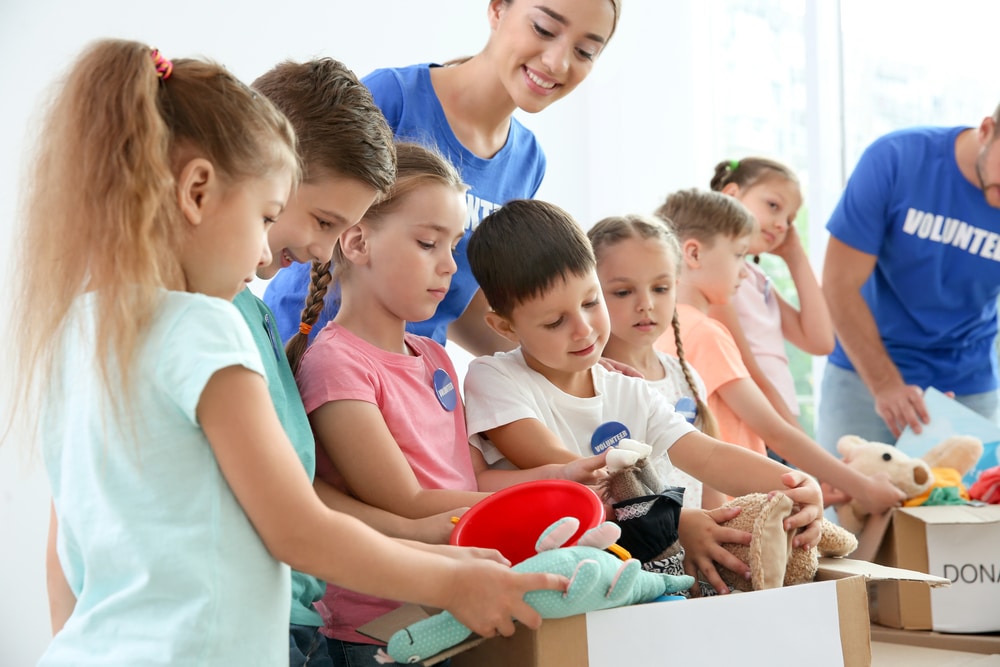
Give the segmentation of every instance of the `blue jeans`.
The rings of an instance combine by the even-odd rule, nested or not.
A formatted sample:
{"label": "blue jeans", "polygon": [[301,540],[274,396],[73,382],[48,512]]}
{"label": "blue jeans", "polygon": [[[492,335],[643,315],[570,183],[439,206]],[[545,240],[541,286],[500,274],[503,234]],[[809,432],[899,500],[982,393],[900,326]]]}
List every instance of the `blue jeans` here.
{"label": "blue jeans", "polygon": [[374,657],[379,649],[384,647],[380,645],[350,642],[329,638],[327,642],[334,667],[381,667]]}
{"label": "blue jeans", "polygon": [[[836,444],[842,435],[853,434],[869,440],[893,444],[896,440],[882,418],[875,413],[873,397],[856,372],[844,369],[827,362],[822,380],[820,398],[817,415],[816,441],[837,457]],[[990,419],[997,422],[998,412],[998,391],[989,391],[981,393],[957,396],[955,400]]]}
{"label": "blue jeans", "polygon": [[291,624],[289,631],[289,667],[334,667],[334,663],[329,653],[327,638],[319,632],[319,627]]}

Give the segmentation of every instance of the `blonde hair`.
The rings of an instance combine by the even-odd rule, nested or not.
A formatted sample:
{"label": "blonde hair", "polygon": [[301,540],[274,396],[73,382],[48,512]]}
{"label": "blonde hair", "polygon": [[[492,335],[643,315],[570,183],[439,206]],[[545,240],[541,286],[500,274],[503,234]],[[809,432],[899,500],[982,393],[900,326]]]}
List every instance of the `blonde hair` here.
{"label": "blonde hair", "polygon": [[[442,184],[464,193],[468,188],[451,162],[437,151],[413,142],[401,142],[396,144],[396,179],[383,197],[369,208],[361,220],[371,223],[377,222],[386,215],[398,209],[409,194],[426,184]],[[310,288],[300,320],[300,329],[286,343],[286,353],[293,372],[297,371],[308,344],[309,332],[322,311],[329,288],[348,264],[338,243],[335,247],[332,262],[312,262]]]}
{"label": "blonde hair", "polygon": [[[627,239],[657,239],[665,244],[674,258],[676,270],[679,271],[681,266],[681,247],[676,234],[663,222],[655,218],[638,214],[607,217],[595,224],[587,233],[599,265],[603,251]],[[689,365],[686,360],[680,334],[679,319],[675,308],[671,320],[678,360],[686,383],[696,403],[697,413],[694,424],[700,431],[712,437],[719,437],[719,428],[715,416],[700,395]]]}
{"label": "blonde hair", "polygon": [[179,256],[184,219],[177,204],[175,174],[182,157],[193,154],[209,160],[226,183],[291,170],[297,179],[294,133],[285,119],[274,107],[217,64],[187,59],[175,60],[169,77],[160,78],[149,47],[133,41],[103,40],[92,44],[78,57],[48,104],[27,183],[19,241],[19,286],[15,293],[16,400],[33,404],[56,377],[58,343],[66,334],[72,303],[83,294],[93,293],[95,304],[94,356],[101,381],[111,403],[120,411],[128,401],[135,357],[156,311],[160,290],[184,284]]}
{"label": "blonde hair", "polygon": [[738,200],[718,192],[687,189],[671,193],[654,214],[661,219],[673,230],[681,243],[690,238],[695,239],[706,245],[711,246],[719,235],[734,239],[746,236],[752,233],[756,224],[753,214]]}

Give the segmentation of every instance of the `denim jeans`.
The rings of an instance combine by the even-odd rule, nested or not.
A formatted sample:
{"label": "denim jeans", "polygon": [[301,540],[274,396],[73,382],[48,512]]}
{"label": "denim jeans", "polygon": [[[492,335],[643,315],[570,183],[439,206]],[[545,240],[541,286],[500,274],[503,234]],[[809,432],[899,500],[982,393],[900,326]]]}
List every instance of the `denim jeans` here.
{"label": "denim jeans", "polygon": [[[896,440],[882,418],[875,413],[873,397],[856,372],[841,368],[827,362],[822,380],[817,422],[816,441],[837,457],[836,445],[841,435],[852,434],[871,440],[893,444]],[[980,393],[956,396],[955,400],[990,419],[997,422],[998,412],[998,394],[996,390]]]}
{"label": "denim jeans", "polygon": [[289,631],[289,667],[334,667],[334,663],[329,653],[327,638],[319,632],[319,627],[291,624]]}

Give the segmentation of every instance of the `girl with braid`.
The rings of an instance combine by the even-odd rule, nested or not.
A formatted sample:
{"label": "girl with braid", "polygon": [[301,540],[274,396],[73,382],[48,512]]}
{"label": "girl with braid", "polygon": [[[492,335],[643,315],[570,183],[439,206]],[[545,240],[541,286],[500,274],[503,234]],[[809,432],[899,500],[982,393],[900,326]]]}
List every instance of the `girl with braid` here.
{"label": "girl with braid", "polygon": [[[335,318],[319,331],[314,342],[302,354],[301,347],[322,306],[331,281],[329,272],[315,271],[300,331],[289,343],[288,354],[316,440],[317,477],[380,509],[414,519],[474,504],[492,490],[520,481],[550,477],[564,477],[591,483],[603,466],[603,457],[593,456],[567,465],[555,464],[528,471],[488,471],[480,453],[469,446],[464,410],[456,382],[456,372],[444,348],[434,340],[406,332],[405,323],[430,318],[447,293],[456,268],[454,252],[464,233],[466,187],[452,165],[437,153],[414,143],[401,143],[396,146],[398,176],[386,195],[366,212],[359,223],[342,232],[334,252],[334,274],[340,290],[340,307]],[[356,630],[399,604],[330,584],[318,608],[324,619],[330,653],[336,665],[373,666],[380,645]]]}
{"label": "girl with braid", "polygon": [[[678,342],[682,342],[688,360],[698,368],[706,384],[709,405],[718,420],[721,440],[744,446],[766,457],[765,445],[794,466],[858,500],[872,513],[882,513],[902,502],[902,493],[885,477],[869,477],[846,465],[780,416],[750,376],[731,333],[724,325],[708,316],[709,307],[728,303],[747,274],[746,257],[757,222],[752,213],[735,198],[718,192],[690,189],[672,193],[656,212],[674,231],[680,243],[682,267],[678,284],[677,311],[680,327]],[[656,341],[656,348],[674,355],[677,348],[672,334]]]}
{"label": "girl with braid", "polygon": [[[636,368],[652,387],[660,391],[681,415],[706,435],[719,438],[717,421],[705,402],[705,385],[695,369],[685,361],[676,311],[678,270],[680,261],[680,246],[675,235],[661,220],[645,216],[634,214],[605,218],[593,226],[587,234],[596,255],[598,275],[609,313],[611,330],[603,356]],[[725,497],[675,466],[664,478],[671,485],[684,487],[684,506],[711,509],[725,501]],[[672,327],[677,347],[677,356],[673,357],[654,348],[654,343],[668,328]]]}

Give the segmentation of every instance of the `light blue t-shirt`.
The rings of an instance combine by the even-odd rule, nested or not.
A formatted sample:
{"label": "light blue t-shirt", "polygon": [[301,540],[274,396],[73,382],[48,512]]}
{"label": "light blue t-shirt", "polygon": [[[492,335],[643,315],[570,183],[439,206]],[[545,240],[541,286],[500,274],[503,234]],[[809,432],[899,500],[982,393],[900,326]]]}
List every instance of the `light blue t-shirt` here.
{"label": "light blue t-shirt", "polygon": [[279,665],[288,661],[289,568],[271,557],[226,482],[195,415],[200,396],[213,373],[237,365],[262,374],[261,359],[242,317],[230,302],[197,294],[166,291],[138,357],[126,420],[118,419],[108,406],[94,361],[95,301],[89,294],[76,302],[64,339],[60,371],[42,418],[42,448],[59,523],[57,546],[60,563],[77,601],[73,613],[41,659],[39,665],[129,665]]}
{"label": "light blue t-shirt", "polygon": [[[453,163],[470,189],[467,194],[468,216],[465,235],[456,249],[457,272],[452,277],[450,290],[432,318],[423,322],[407,323],[407,331],[431,338],[443,346],[446,342],[448,325],[463,313],[478,289],[467,258],[466,250],[471,233],[484,217],[512,199],[533,198],[540,186],[546,167],[545,156],[534,134],[512,117],[506,144],[488,160],[475,155],[462,145],[452,131],[431,83],[430,68],[438,66],[425,63],[401,68],[377,69],[363,79],[386,118],[397,139],[411,141],[436,148]],[[294,264],[276,274],[268,286],[263,299],[276,315],[281,339],[285,342],[298,331],[302,311],[309,288],[310,264]],[[336,300],[328,295],[326,305],[310,334],[310,340],[337,312]]]}
{"label": "light blue t-shirt", "polygon": [[[921,127],[893,132],[875,141],[862,155],[827,226],[832,236],[855,249],[877,257],[875,269],[860,291],[873,315],[885,347],[907,383],[967,395],[997,388],[997,360],[994,342],[997,331],[997,298],[1000,293],[1000,210],[987,205],[982,191],[961,175],[955,157],[955,140],[964,128]],[[848,370],[853,368],[839,341],[828,361]]]}

